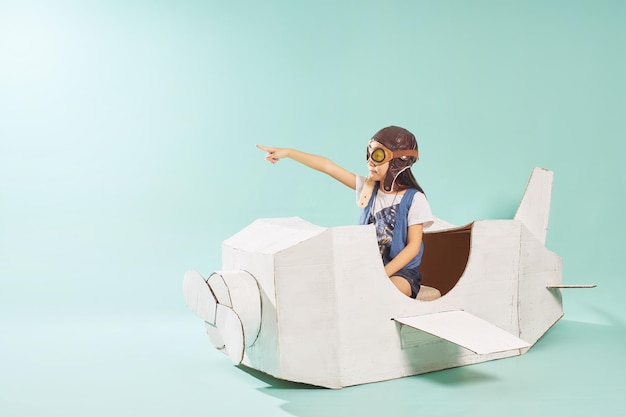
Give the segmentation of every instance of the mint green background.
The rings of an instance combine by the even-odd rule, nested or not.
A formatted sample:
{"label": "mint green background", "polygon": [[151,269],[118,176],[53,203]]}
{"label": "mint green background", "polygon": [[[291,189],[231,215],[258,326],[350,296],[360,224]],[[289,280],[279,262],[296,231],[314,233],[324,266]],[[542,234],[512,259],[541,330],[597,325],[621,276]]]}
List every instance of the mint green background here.
{"label": "mint green background", "polygon": [[[260,415],[364,415],[429,413],[435,415],[514,415],[584,415],[601,410],[603,415],[623,415],[625,322],[624,213],[626,174],[622,163],[626,133],[626,2],[618,1],[266,1],[0,1],[0,310],[3,333],[0,346],[0,414],[9,416],[46,415],[170,415],[256,412]],[[199,322],[184,306],[181,293],[182,276],[188,268],[207,274],[220,267],[220,243],[258,217],[298,216],[324,227],[355,223],[357,212],[352,191],[288,160],[271,167],[254,144],[292,147],[325,155],[354,172],[365,173],[364,147],[375,131],[391,123],[405,127],[417,134],[421,158],[414,170],[437,216],[460,225],[476,219],[512,217],[533,166],[547,167],[556,173],[547,246],[563,257],[565,283],[597,283],[597,289],[565,292],[565,318],[525,356],[450,371],[338,391],[304,389],[259,378],[234,367],[210,347]]]}

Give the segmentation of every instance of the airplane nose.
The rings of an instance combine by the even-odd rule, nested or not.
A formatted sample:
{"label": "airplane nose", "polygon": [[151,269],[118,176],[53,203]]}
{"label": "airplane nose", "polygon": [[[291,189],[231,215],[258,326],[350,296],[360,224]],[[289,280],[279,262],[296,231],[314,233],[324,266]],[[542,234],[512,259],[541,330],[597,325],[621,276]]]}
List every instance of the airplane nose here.
{"label": "airplane nose", "polygon": [[234,364],[242,363],[245,348],[253,345],[257,339],[261,325],[261,300],[259,288],[255,278],[248,272],[240,270],[232,271],[216,271],[206,281],[198,272],[190,271],[184,276],[183,289],[185,300],[190,309],[206,322],[206,329],[212,343],[218,350],[222,350],[230,357]]}

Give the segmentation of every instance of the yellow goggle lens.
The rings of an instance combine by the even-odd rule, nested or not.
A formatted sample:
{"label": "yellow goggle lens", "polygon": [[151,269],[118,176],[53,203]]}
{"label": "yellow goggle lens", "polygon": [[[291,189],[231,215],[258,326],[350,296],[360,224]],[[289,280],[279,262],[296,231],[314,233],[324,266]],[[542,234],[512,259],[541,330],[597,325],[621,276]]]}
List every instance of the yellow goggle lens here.
{"label": "yellow goggle lens", "polygon": [[372,160],[372,161],[380,163],[380,162],[384,161],[386,155],[384,150],[380,148],[377,148],[372,152],[370,157]]}

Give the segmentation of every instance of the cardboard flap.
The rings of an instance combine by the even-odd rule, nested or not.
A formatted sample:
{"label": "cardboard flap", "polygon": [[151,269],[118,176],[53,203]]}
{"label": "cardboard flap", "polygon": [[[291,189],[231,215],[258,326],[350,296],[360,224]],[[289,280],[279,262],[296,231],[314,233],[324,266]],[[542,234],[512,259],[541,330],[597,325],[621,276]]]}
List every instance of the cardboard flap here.
{"label": "cardboard flap", "polygon": [[292,217],[288,218],[277,218],[257,219],[250,225],[238,233],[223,242],[223,246],[243,251],[264,254],[275,254],[318,235],[328,229],[310,223],[297,217]]}
{"label": "cardboard flap", "polygon": [[530,347],[530,344],[480,318],[461,310],[407,317],[394,318],[395,321],[456,344],[479,354],[485,354],[502,352]]}

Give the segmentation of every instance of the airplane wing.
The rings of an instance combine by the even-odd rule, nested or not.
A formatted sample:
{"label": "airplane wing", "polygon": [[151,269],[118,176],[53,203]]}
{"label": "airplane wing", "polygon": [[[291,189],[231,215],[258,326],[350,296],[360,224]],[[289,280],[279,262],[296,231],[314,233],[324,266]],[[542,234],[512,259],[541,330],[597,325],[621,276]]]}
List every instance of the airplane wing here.
{"label": "airplane wing", "polygon": [[456,344],[479,354],[485,354],[509,351],[530,347],[530,344],[482,319],[461,310],[398,318],[392,319],[397,322],[410,327]]}

